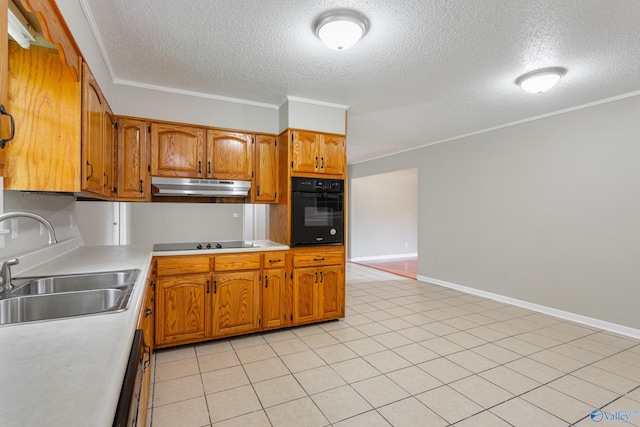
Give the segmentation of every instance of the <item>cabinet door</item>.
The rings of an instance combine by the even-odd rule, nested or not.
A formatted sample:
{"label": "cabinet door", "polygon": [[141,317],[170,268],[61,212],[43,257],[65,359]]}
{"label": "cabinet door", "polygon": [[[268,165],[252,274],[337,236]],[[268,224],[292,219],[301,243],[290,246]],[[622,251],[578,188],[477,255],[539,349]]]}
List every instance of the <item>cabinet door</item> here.
{"label": "cabinet door", "polygon": [[345,154],[345,138],[341,136],[331,135],[322,135],[322,140],[320,156],[320,167],[322,174],[343,175],[346,161]]}
{"label": "cabinet door", "polygon": [[156,344],[163,345],[178,342],[185,342],[203,339],[210,335],[210,307],[209,294],[211,276],[189,276],[158,279],[156,283]]}
{"label": "cabinet door", "polygon": [[277,203],[278,175],[279,171],[278,168],[279,160],[278,156],[277,137],[262,135],[256,135],[256,157],[255,202]]}
{"label": "cabinet door", "polygon": [[81,186],[83,190],[99,194],[103,194],[103,187],[105,174],[104,167],[103,123],[105,107],[101,92],[97,83],[86,64],[83,64],[82,107],[82,177]]}
{"label": "cabinet door", "polygon": [[106,102],[104,103],[105,111],[103,117],[103,160],[103,174],[104,178],[102,194],[107,198],[111,198],[114,196],[115,184],[115,167],[114,163],[116,142],[116,133],[115,118]]}
{"label": "cabinet door", "polygon": [[283,269],[270,269],[264,270],[264,282],[262,292],[262,321],[263,329],[270,329],[284,326],[286,322],[285,315],[285,270]]}
{"label": "cabinet door", "polygon": [[317,268],[297,268],[293,270],[294,274],[293,293],[293,320],[294,324],[303,323],[317,320],[318,316],[318,285],[319,273]]}
{"label": "cabinet door", "polygon": [[292,168],[293,172],[306,173],[312,173],[317,172],[320,164],[320,160],[318,155],[320,140],[320,135],[313,132],[308,132],[294,131],[293,133],[292,160],[293,164]]}
{"label": "cabinet door", "polygon": [[150,176],[147,145],[147,125],[144,121],[128,119],[123,119],[119,121],[118,132],[118,164],[117,197],[120,200],[149,200],[150,196]]}
{"label": "cabinet door", "polygon": [[219,336],[256,331],[259,327],[258,318],[259,313],[258,309],[260,285],[259,280],[259,271],[240,272],[217,274],[213,276],[213,336]]}
{"label": "cabinet door", "polygon": [[344,316],[344,285],[343,270],[341,266],[328,266],[319,268],[319,285],[320,317],[323,319],[332,319]]}
{"label": "cabinet door", "polygon": [[203,163],[204,153],[204,130],[200,128],[158,123],[152,123],[151,128],[151,174],[154,176],[200,178],[205,176]]}
{"label": "cabinet door", "polygon": [[209,178],[220,179],[243,180],[251,180],[253,173],[253,136],[249,134],[229,132],[213,130],[207,130],[207,143],[206,154],[207,158],[206,167],[206,176]]}

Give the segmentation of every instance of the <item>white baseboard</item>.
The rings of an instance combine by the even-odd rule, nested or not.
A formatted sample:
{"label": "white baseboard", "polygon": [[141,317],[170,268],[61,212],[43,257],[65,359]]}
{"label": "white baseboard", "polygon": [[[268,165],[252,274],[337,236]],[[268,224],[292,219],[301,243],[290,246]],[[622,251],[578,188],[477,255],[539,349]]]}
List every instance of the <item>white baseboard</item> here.
{"label": "white baseboard", "polygon": [[404,258],[410,258],[419,256],[417,253],[407,253],[409,254],[404,254],[384,255],[380,256],[362,257],[351,258],[347,260],[351,262],[367,261],[388,260]]}
{"label": "white baseboard", "polygon": [[417,280],[437,285],[493,300],[520,307],[574,322],[626,336],[636,339],[640,339],[640,329],[633,328],[601,320],[569,312],[525,301],[481,290],[436,279],[418,275]]}

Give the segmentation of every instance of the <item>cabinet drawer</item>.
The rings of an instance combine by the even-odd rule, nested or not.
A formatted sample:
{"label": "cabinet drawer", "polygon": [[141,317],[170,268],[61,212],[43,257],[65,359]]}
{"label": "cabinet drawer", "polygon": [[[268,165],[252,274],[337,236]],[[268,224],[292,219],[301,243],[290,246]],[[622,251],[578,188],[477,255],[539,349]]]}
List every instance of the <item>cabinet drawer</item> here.
{"label": "cabinet drawer", "polygon": [[264,255],[264,268],[285,267],[286,252],[282,251],[276,251],[278,252],[266,253]]}
{"label": "cabinet drawer", "polygon": [[249,254],[237,255],[222,255],[214,257],[214,270],[217,272],[223,271],[246,270],[253,270],[260,269],[261,261],[261,254]]}
{"label": "cabinet drawer", "polygon": [[310,252],[312,253],[293,253],[293,267],[309,267],[325,265],[330,265],[341,264],[345,261],[342,252],[320,252],[316,253]]}
{"label": "cabinet drawer", "polygon": [[203,273],[208,273],[211,268],[209,256],[177,256],[173,257],[157,257],[156,260],[157,265],[156,272],[156,276],[164,276],[188,274]]}

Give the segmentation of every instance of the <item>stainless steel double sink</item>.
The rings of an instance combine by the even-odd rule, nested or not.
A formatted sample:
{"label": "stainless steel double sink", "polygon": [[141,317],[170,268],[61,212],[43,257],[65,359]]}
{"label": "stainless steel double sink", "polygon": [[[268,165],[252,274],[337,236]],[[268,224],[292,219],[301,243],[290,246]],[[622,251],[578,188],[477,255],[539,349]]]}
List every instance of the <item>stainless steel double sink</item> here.
{"label": "stainless steel double sink", "polygon": [[141,270],[133,269],[127,270],[68,275],[14,279],[14,289],[10,291],[6,297],[0,300],[0,325],[47,320],[92,314],[108,313],[121,311],[127,308],[133,287]]}

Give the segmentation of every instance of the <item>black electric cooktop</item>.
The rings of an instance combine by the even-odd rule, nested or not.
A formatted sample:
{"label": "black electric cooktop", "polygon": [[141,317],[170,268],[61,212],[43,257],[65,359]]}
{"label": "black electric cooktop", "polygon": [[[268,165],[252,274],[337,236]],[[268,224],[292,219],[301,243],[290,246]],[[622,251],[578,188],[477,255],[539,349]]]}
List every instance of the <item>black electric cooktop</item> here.
{"label": "black electric cooktop", "polygon": [[201,242],[179,243],[173,243],[155,244],[153,247],[153,251],[166,251],[199,250],[221,249],[242,248],[251,248],[256,246],[252,242],[246,241],[219,241],[217,242]]}

